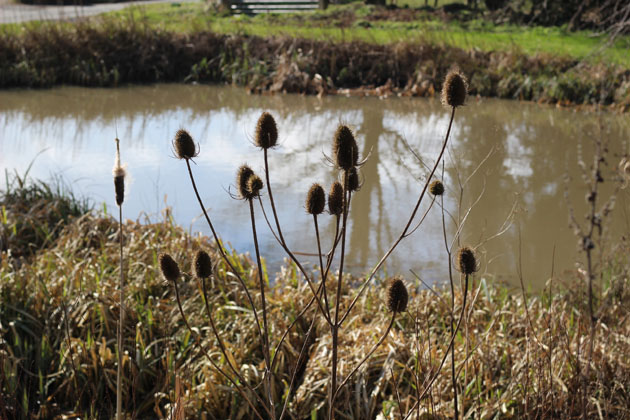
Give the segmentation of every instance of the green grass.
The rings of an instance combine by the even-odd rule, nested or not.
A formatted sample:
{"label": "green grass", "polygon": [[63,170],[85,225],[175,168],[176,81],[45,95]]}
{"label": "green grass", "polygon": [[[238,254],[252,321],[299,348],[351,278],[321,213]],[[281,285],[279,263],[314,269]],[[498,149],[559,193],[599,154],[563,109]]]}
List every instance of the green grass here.
{"label": "green grass", "polygon": [[482,51],[519,51],[529,55],[548,54],[587,60],[592,63],[612,63],[630,68],[630,37],[619,38],[611,47],[603,48],[607,37],[587,32],[570,32],[563,28],[523,27],[512,25],[495,25],[479,19],[463,22],[444,22],[424,13],[416,12],[413,21],[369,20],[370,16],[379,9],[373,6],[366,6],[361,3],[330,7],[326,12],[318,11],[299,14],[269,14],[252,17],[244,16],[227,16],[210,11],[201,3],[168,4],[146,5],[112,13],[108,17],[146,23],[150,26],[178,32],[191,32],[210,29],[219,33],[264,36],[286,36],[337,42],[350,41],[363,41],[378,44],[388,44],[403,41],[453,46],[468,50],[476,48]]}

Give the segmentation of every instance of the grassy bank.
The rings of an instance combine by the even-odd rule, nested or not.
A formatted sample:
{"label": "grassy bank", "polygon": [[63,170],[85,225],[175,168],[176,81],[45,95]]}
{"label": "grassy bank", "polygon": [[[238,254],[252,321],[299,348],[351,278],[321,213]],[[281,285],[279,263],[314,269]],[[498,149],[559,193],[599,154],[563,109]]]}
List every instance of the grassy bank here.
{"label": "grassy bank", "polygon": [[589,55],[598,40],[584,33],[568,34],[559,29],[520,29],[508,26],[491,28],[479,21],[445,23],[403,8],[396,12],[370,7],[349,6],[309,15],[269,16],[235,18],[201,10],[201,5],[182,4],[178,6],[160,5],[112,14],[106,17],[73,24],[34,24],[23,26],[5,26],[0,31],[0,87],[45,87],[61,84],[93,86],[114,86],[130,83],[179,82],[228,83],[245,86],[254,92],[298,92],[312,94],[350,93],[384,95],[393,94],[431,96],[440,91],[443,75],[455,63],[470,77],[470,94],[565,104],[614,104],[626,109],[630,103],[630,72],[626,54],[627,40],[622,39],[599,55]]}
{"label": "grassy bank", "polygon": [[[12,242],[0,261],[0,320],[2,341],[0,347],[0,416],[7,418],[54,418],[62,414],[87,418],[112,418],[115,398],[116,364],[117,281],[119,273],[118,230],[114,219],[91,213],[69,217],[53,241],[34,248],[24,242]],[[172,285],[165,282],[159,274],[158,253],[169,252],[189,274],[194,252],[201,247],[209,251],[216,265],[208,287],[211,307],[231,359],[254,388],[264,395],[260,382],[264,367],[253,316],[241,287],[207,238],[192,236],[168,220],[152,224],[126,223],[124,229],[127,288],[126,299],[124,408],[135,418],[165,418],[177,404],[185,409],[186,418],[252,418],[252,414],[232,386],[206,362],[179,315]],[[577,273],[553,277],[544,292],[525,301],[523,294],[476,277],[471,284],[470,299],[463,328],[455,340],[461,406],[467,418],[581,418],[581,367],[585,365],[587,322],[584,289]],[[447,290],[428,291],[412,280],[406,280],[411,292],[410,303],[384,342],[344,389],[338,400],[347,410],[344,418],[399,418],[410,410],[419,392],[437,371],[448,342],[451,310]],[[630,342],[628,245],[623,242],[601,268],[598,318],[589,387],[590,414],[607,418],[630,419]],[[324,418],[330,361],[330,333],[320,316],[315,325],[315,337],[308,345],[307,357],[301,364],[288,413],[295,419]],[[368,352],[385,328],[388,318],[385,289],[379,281],[360,299],[340,344],[344,360],[339,369],[345,376]],[[311,295],[293,266],[287,266],[267,289],[270,322],[274,336],[285,330]],[[210,331],[198,282],[186,273],[180,284],[180,295],[190,323],[201,333],[203,346],[220,367],[228,368]],[[313,308],[290,332],[288,340],[279,348],[274,369],[274,393],[281,400],[286,393],[300,347],[314,313]],[[452,389],[449,369],[445,365],[413,418],[452,418]],[[253,286],[258,268],[249,257],[232,253],[229,260]],[[2,204],[7,220],[16,220],[16,207],[4,198]],[[341,290],[344,295],[352,294],[352,280]]]}

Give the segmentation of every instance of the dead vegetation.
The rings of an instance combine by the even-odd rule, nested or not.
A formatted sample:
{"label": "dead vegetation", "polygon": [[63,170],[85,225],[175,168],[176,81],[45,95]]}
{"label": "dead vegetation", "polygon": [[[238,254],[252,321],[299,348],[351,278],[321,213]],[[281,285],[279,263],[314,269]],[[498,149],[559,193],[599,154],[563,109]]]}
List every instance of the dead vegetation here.
{"label": "dead vegetation", "polygon": [[[98,418],[111,418],[115,404],[118,243],[115,220],[87,215],[70,222],[51,248],[41,250],[31,262],[18,268],[4,254],[1,268],[2,371],[0,379],[5,417],[57,418],[63,413]],[[457,368],[465,383],[462,417],[493,418],[577,418],[581,417],[580,368],[584,363],[588,323],[578,316],[584,309],[584,287],[572,272],[550,282],[546,291],[528,300],[529,321],[521,295],[481,280],[471,292],[468,325],[471,351],[467,360],[462,336],[456,339]],[[148,225],[126,222],[125,245],[129,255],[125,336],[126,405],[137,418],[166,417],[175,400],[175,378],[180,377],[183,403],[188,417],[249,419],[251,414],[224,378],[212,370],[196,348],[177,311],[173,291],[159,276],[156,261],[158,252],[170,252],[188,273],[196,248],[214,249],[205,238],[193,237],[167,222]],[[449,332],[450,303],[429,291],[413,288],[407,312],[399,317],[391,333],[337,398],[348,410],[345,418],[398,418],[415,404],[416,374],[421,386],[435,371],[446,349]],[[627,263],[627,244],[623,243],[608,267],[601,299],[606,308],[597,324],[590,385],[590,416],[621,419],[630,418],[630,340],[630,292]],[[223,263],[219,263],[208,291],[226,345],[241,371],[254,385],[260,381],[263,361],[252,316],[242,291]],[[331,335],[320,317],[289,410],[290,418],[308,419],[313,411],[324,416],[329,375]],[[340,344],[344,356],[339,373],[346,374],[366,353],[387,324],[386,295],[379,282],[361,298]],[[276,332],[285,329],[308,300],[307,285],[297,280],[295,267],[287,266],[268,290],[270,323]],[[449,369],[442,370],[426,399],[420,405],[420,417],[445,418],[452,416],[452,387]],[[193,324],[200,326],[204,344],[217,357],[216,340],[204,325],[208,325],[197,284],[187,273],[181,287],[183,305]],[[278,393],[290,376],[309,323],[300,321],[280,350],[273,372]],[[250,280],[256,277],[255,264],[245,256],[231,255],[232,261]],[[71,337],[65,334],[67,321]]]}

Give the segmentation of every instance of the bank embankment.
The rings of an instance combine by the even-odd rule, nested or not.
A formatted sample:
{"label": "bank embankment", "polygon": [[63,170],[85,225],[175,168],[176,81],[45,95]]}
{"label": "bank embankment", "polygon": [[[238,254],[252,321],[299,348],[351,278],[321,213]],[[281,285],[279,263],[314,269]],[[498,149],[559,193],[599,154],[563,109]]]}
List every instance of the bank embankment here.
{"label": "bank embankment", "polygon": [[219,33],[205,29],[183,32],[173,32],[137,21],[93,20],[71,24],[35,24],[18,29],[6,28],[0,31],[0,88],[41,88],[64,84],[107,87],[135,83],[176,82],[199,83],[225,83],[243,86],[255,93],[285,92],[326,95],[333,94],[433,96],[440,90],[443,77],[451,67],[457,66],[468,76],[471,95],[527,100],[564,105],[581,105],[604,104],[626,109],[630,106],[630,70],[620,65],[583,61],[573,58],[539,54],[532,55],[517,51],[485,51],[478,49],[464,49],[443,44],[416,41],[381,44],[362,41],[342,42],[278,36],[257,36]]}

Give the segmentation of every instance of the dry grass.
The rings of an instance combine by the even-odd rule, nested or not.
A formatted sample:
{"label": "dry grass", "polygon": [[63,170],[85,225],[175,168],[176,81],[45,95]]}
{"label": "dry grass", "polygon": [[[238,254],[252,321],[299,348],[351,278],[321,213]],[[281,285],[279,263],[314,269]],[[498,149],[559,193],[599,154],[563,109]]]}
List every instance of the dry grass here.
{"label": "dry grass", "polygon": [[[2,342],[0,383],[5,417],[49,418],[72,413],[88,418],[111,418],[115,400],[118,255],[116,221],[89,214],[69,223],[51,247],[41,249],[29,262],[17,267],[15,260],[3,254],[0,276]],[[584,356],[586,330],[583,288],[570,273],[565,277],[573,286],[554,285],[551,300],[546,292],[529,299],[530,324],[526,317],[522,297],[500,285],[490,285],[481,280],[471,289],[468,324],[470,356],[466,361],[464,337],[455,340],[460,382],[464,385],[464,418],[578,418],[581,414],[579,365],[575,360],[578,344]],[[194,344],[177,311],[173,291],[159,276],[156,259],[159,252],[169,252],[188,272],[196,248],[213,249],[206,238],[192,237],[169,222],[146,224],[126,222],[125,251],[129,257],[125,341],[130,353],[125,356],[125,405],[137,418],[166,417],[175,399],[175,377],[180,378],[187,417],[251,419],[246,405],[226,380],[211,369]],[[409,309],[398,320],[388,338],[338,396],[338,403],[347,410],[342,418],[397,418],[415,403],[416,371],[421,385],[434,373],[448,343],[450,302],[424,290],[412,291]],[[630,418],[630,318],[630,286],[627,263],[628,244],[622,244],[604,272],[601,304],[605,309],[597,324],[592,376],[589,380],[590,416],[617,419]],[[210,293],[214,316],[227,346],[244,377],[256,386],[262,379],[264,364],[256,329],[241,288],[220,261],[215,270]],[[344,377],[378,339],[387,324],[386,295],[379,282],[360,299],[340,338],[340,377]],[[290,418],[307,419],[314,413],[324,416],[330,372],[330,332],[321,316],[294,398],[289,407]],[[291,265],[283,269],[268,292],[269,320],[273,334],[284,330],[311,296]],[[192,325],[200,329],[204,345],[220,366],[227,367],[209,330],[198,284],[187,275],[181,286],[184,307]],[[274,392],[280,401],[310,322],[300,322],[278,355],[274,371]],[[449,369],[443,369],[427,398],[422,401],[420,414],[430,413],[429,419],[452,416],[452,387]],[[256,267],[246,256],[231,255],[231,260],[255,289]],[[351,281],[344,283],[344,295],[352,290]]]}

